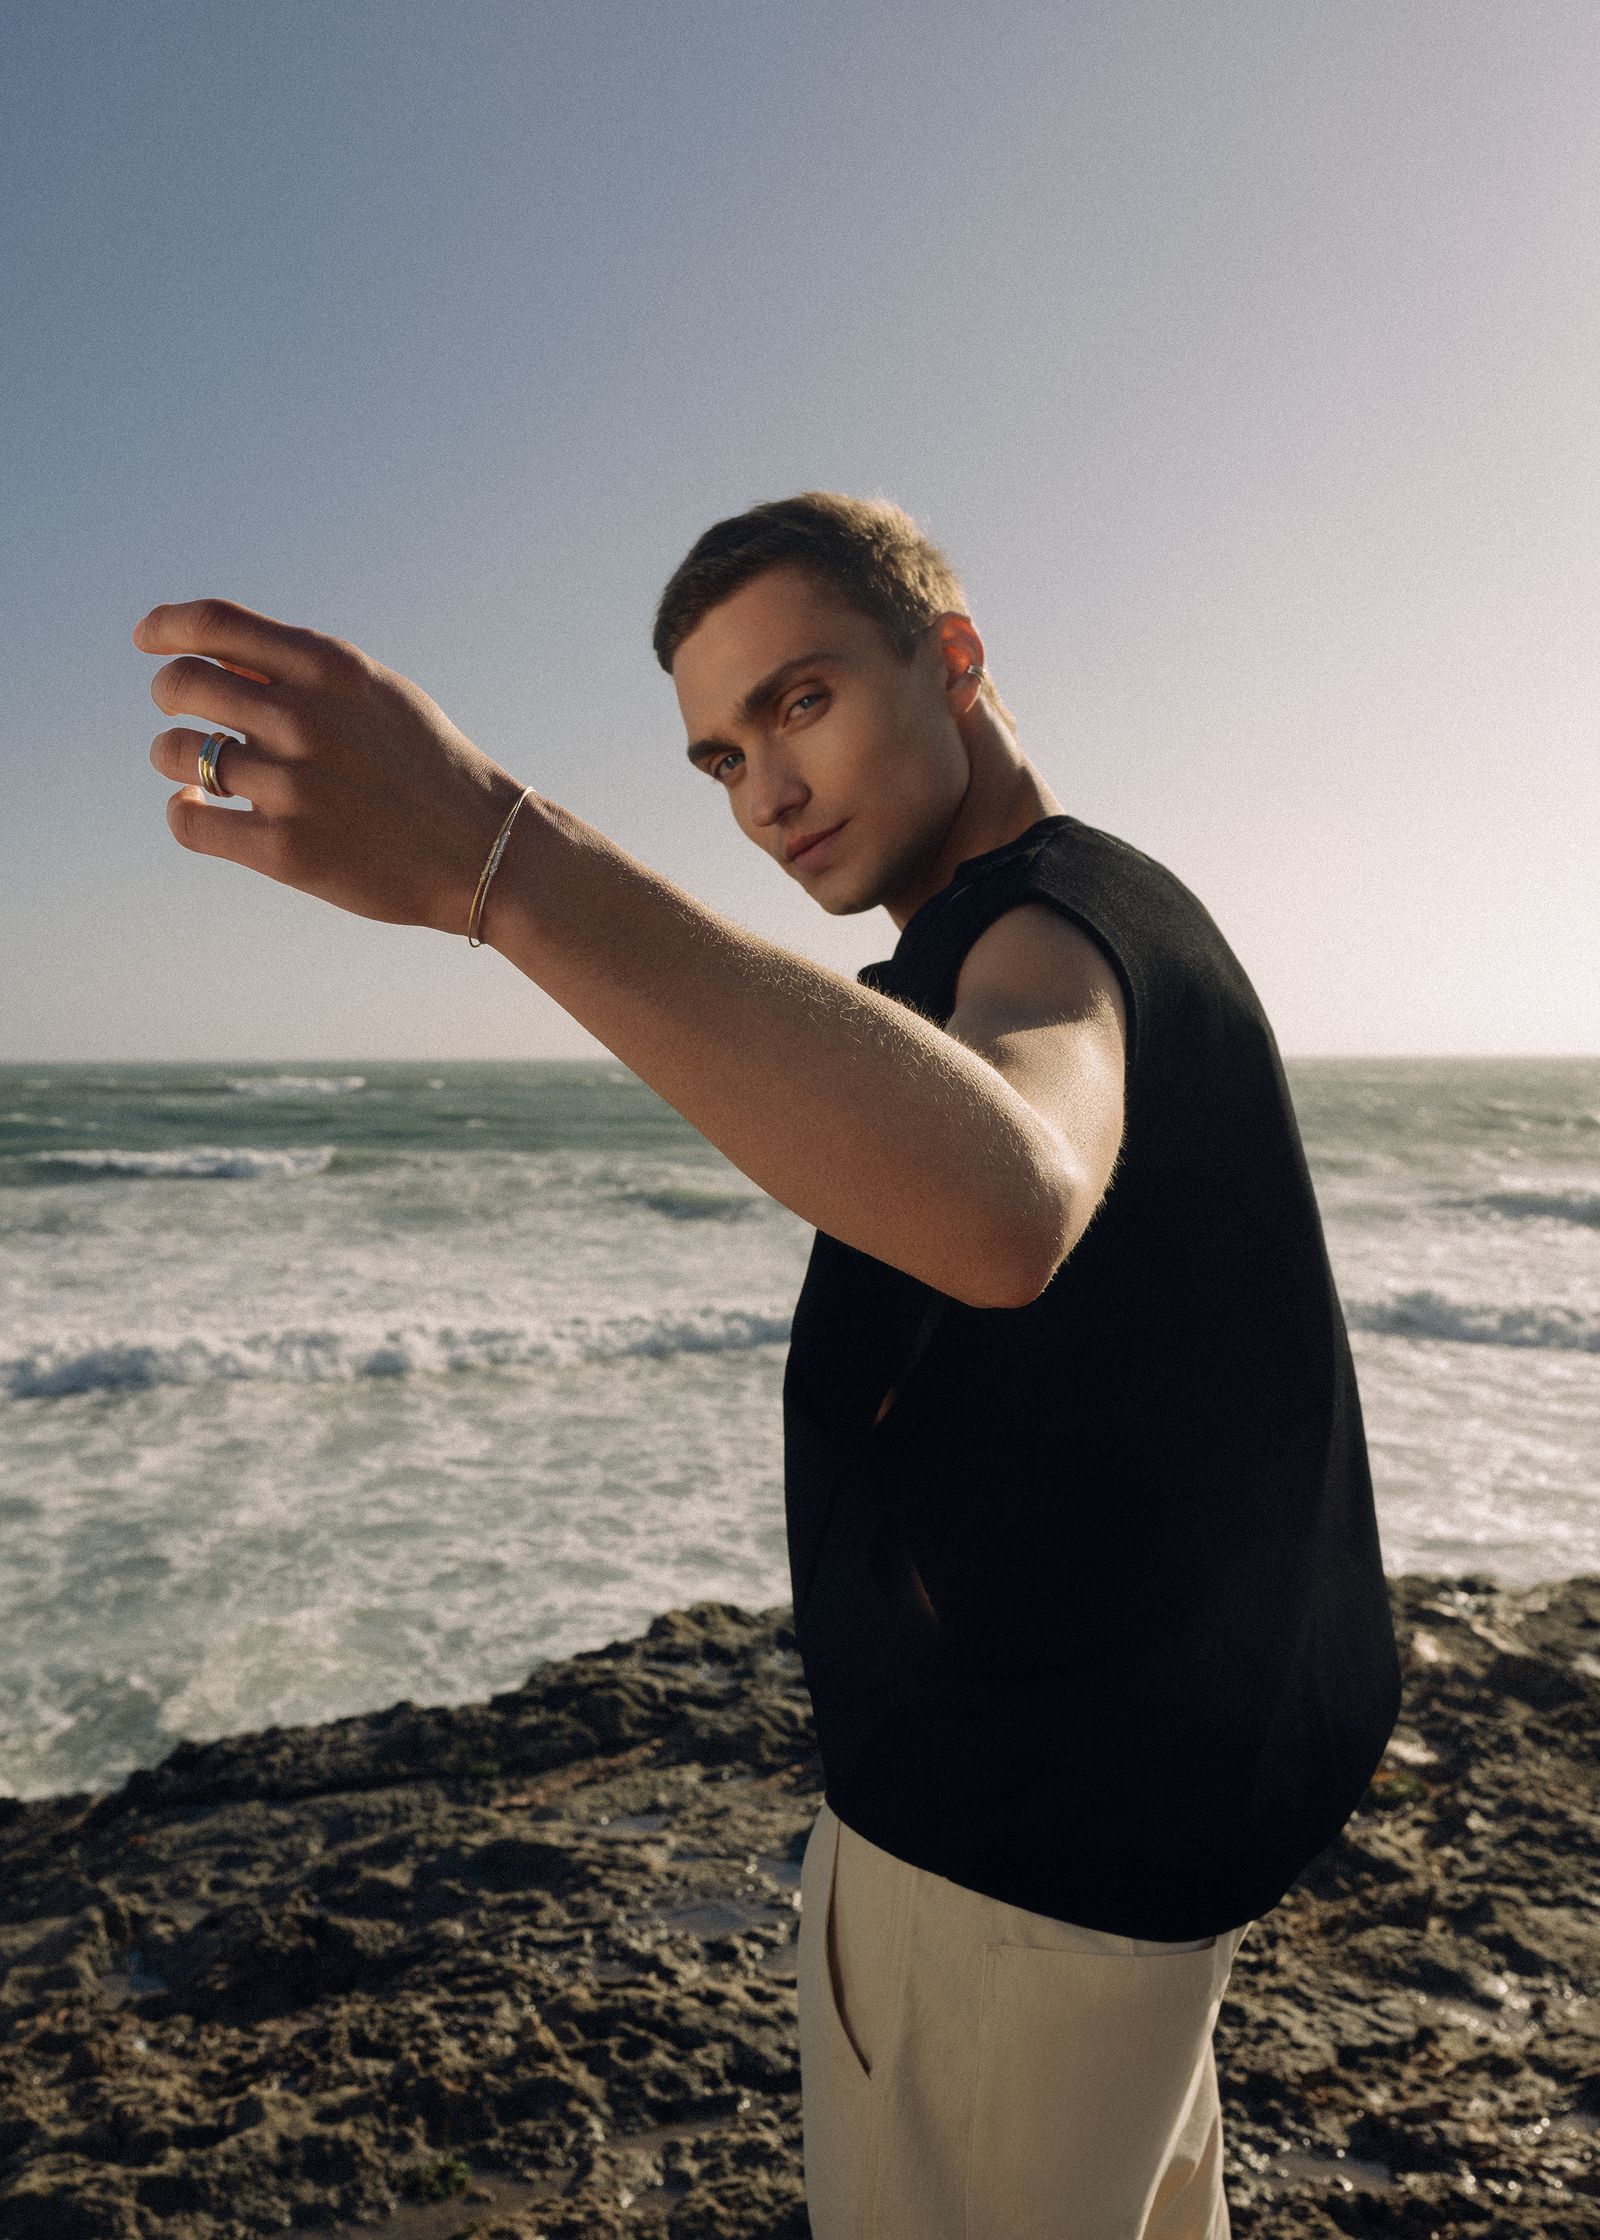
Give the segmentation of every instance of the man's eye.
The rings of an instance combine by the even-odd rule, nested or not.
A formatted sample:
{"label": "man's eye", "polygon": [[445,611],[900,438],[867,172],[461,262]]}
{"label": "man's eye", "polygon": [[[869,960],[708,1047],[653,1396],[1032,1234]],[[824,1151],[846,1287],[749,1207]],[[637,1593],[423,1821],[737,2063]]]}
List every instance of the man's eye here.
{"label": "man's eye", "polygon": [[821,690],[814,690],[799,696],[790,704],[789,713],[793,714],[802,709],[809,703],[817,701],[826,696]]}
{"label": "man's eye", "polygon": [[724,765],[730,762],[736,762],[738,758],[737,750],[728,750],[713,761],[710,766],[710,773],[715,778],[720,778],[723,773]]}

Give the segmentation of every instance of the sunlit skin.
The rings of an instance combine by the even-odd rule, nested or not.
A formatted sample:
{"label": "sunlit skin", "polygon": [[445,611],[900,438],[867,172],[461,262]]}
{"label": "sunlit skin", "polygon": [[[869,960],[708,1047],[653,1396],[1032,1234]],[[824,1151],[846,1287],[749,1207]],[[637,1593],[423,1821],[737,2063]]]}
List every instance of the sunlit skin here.
{"label": "sunlit skin", "polygon": [[[983,642],[969,617],[951,612],[933,622],[907,661],[898,657],[880,625],[801,570],[770,568],[711,610],[677,649],[672,669],[693,763],[726,793],[740,829],[833,916],[884,907],[898,927],[944,884],[960,862],[999,845],[1061,808],[981,691]],[[818,860],[789,861],[785,850],[799,837],[844,825]],[[746,713],[750,695],[771,687]]]}
{"label": "sunlit skin", "polygon": [[[1018,1306],[1037,1296],[1085,1228],[1110,1178],[1122,1138],[1126,1024],[1118,981],[1097,945],[1045,905],[1021,905],[990,926],[968,951],[945,1027],[721,916],[541,793],[519,808],[480,923],[480,935],[670,1103],[752,1180],[808,1223],[974,1307]],[[201,722],[158,733],[149,760],[180,788],[167,801],[168,824],[181,847],[235,862],[359,916],[463,935],[478,875],[523,782],[473,745],[418,685],[344,641],[217,598],[153,608],[134,633],[140,649],[167,657],[149,688],[159,709]],[[709,613],[679,651],[674,673],[693,744],[718,738],[716,771],[689,782],[725,791],[741,826],[832,913],[883,906],[898,925],[966,859],[1010,838],[1057,806],[978,687],[983,644],[966,616],[944,616],[902,664],[870,623],[787,571],[773,570]],[[822,650],[830,656],[812,695],[796,683],[768,709],[744,704],[777,664]],[[219,782],[248,808],[222,806],[198,788],[199,757],[209,729],[235,731],[218,755]],[[841,824],[831,855],[788,863],[784,841]]]}

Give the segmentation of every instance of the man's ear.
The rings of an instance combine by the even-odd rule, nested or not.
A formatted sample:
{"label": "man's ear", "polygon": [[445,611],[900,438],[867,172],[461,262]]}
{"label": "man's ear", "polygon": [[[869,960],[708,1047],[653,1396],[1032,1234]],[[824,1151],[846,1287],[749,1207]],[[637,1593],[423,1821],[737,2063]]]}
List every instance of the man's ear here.
{"label": "man's ear", "polygon": [[944,687],[951,700],[953,713],[959,716],[967,713],[975,703],[982,688],[985,656],[983,642],[970,616],[952,611],[937,618],[931,630],[944,664]]}

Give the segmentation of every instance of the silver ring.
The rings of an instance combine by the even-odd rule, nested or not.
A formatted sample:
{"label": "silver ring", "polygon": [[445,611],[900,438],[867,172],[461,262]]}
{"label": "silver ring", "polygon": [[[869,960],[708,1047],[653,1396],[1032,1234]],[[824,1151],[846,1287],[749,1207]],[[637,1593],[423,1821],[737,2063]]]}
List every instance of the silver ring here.
{"label": "silver ring", "polygon": [[222,786],[217,774],[217,761],[221,746],[226,743],[232,743],[230,733],[214,731],[207,739],[201,752],[199,763],[199,781],[205,793],[220,798],[232,798],[230,791]]}

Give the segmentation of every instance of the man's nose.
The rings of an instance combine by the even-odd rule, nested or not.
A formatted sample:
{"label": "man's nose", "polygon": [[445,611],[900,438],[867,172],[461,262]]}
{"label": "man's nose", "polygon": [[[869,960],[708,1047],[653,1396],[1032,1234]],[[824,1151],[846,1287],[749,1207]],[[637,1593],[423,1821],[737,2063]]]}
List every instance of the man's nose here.
{"label": "man's nose", "polygon": [[798,772],[764,761],[752,761],[748,774],[747,795],[751,820],[756,827],[763,828],[776,822],[788,812],[802,806],[808,797],[808,790]]}

